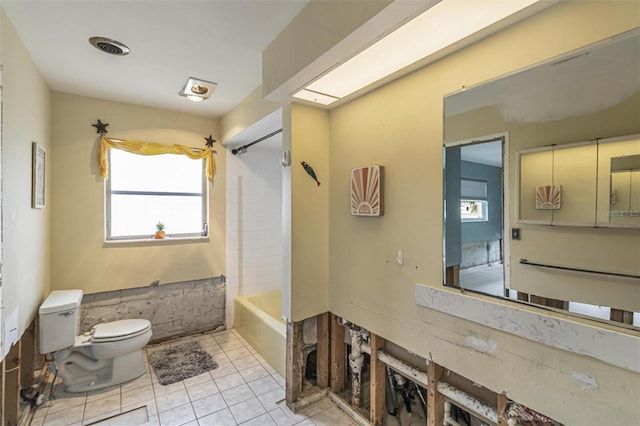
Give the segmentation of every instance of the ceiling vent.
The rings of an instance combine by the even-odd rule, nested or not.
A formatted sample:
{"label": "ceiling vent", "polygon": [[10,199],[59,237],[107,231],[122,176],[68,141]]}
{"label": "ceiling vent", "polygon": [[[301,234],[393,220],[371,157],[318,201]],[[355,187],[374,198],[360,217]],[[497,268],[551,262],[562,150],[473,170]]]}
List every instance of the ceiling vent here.
{"label": "ceiling vent", "polygon": [[125,45],[115,40],[103,37],[90,37],[89,40],[90,44],[96,48],[106,53],[119,56],[123,56],[128,54],[131,50]]}

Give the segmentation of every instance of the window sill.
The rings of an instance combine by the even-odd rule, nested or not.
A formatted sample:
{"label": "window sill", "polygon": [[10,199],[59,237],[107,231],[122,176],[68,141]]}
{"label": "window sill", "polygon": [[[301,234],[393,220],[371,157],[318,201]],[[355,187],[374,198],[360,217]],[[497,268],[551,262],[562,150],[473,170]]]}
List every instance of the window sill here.
{"label": "window sill", "polygon": [[125,245],[142,246],[165,245],[197,243],[206,243],[210,241],[208,236],[195,236],[193,237],[175,237],[177,238],[166,237],[162,239],[148,238],[143,239],[111,240],[104,240],[104,246],[121,246]]}

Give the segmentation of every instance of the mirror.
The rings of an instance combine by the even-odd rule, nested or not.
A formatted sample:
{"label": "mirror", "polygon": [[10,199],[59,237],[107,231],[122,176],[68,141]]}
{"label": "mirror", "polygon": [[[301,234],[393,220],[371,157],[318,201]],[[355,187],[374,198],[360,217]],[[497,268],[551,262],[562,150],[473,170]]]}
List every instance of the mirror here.
{"label": "mirror", "polygon": [[[640,30],[634,30],[518,72],[446,96],[444,100],[444,268],[445,284],[470,290],[565,310],[601,320],[622,322],[631,326],[640,326],[640,276],[637,266],[640,236],[640,50]],[[489,179],[489,169],[497,176]]]}
{"label": "mirror", "polygon": [[634,219],[640,217],[640,155],[630,155],[628,156],[611,157],[610,190],[610,221],[615,222]]}

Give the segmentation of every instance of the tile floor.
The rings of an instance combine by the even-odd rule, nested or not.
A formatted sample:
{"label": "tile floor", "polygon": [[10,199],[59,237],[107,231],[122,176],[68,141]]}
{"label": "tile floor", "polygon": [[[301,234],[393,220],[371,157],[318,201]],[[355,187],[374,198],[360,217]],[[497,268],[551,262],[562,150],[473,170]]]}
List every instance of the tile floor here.
{"label": "tile floor", "polygon": [[460,286],[464,288],[479,291],[497,296],[501,296],[504,294],[503,273],[503,267],[502,263],[497,262],[495,263],[482,265],[460,270]]}
{"label": "tile floor", "polygon": [[[149,421],[143,425],[173,426],[248,425],[264,426],[273,425],[283,426],[288,425],[311,426],[316,425],[351,426],[356,424],[327,398],[295,414],[289,410],[284,402],[285,395],[283,378],[260,357],[234,330],[192,336],[145,348],[147,354],[172,344],[179,344],[191,339],[198,340],[203,348],[213,356],[219,367],[204,374],[169,385],[160,385],[147,363],[147,372],[142,376],[128,383],[96,391],[76,394],[65,393],[60,382],[55,385],[55,398],[38,407],[31,422],[31,426],[66,426],[87,425],[146,405]],[[45,389],[48,398],[50,385]]]}

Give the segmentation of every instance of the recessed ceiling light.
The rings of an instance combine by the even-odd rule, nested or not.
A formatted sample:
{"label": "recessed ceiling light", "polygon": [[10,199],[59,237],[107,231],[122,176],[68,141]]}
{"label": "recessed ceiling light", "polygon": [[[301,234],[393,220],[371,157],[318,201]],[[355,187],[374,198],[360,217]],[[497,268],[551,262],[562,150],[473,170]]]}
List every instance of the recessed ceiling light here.
{"label": "recessed ceiling light", "polygon": [[179,94],[181,96],[185,97],[190,100],[194,102],[200,102],[210,97],[213,92],[218,85],[215,83],[190,77],[185,85]]}
{"label": "recessed ceiling light", "polygon": [[128,54],[130,50],[127,46],[122,43],[115,40],[103,37],[91,37],[89,39],[89,43],[99,50],[106,53],[119,56],[123,56]]}

